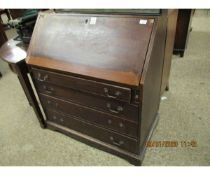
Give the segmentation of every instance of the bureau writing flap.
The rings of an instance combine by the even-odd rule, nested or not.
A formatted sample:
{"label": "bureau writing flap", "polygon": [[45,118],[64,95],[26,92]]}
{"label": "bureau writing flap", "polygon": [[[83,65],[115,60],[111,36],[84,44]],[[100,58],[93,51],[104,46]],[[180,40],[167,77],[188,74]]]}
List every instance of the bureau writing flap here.
{"label": "bureau writing flap", "polygon": [[154,19],[149,19],[149,17],[114,15],[101,15],[60,13],[40,13],[36,23],[28,52],[27,59],[28,64],[67,72],[115,82],[125,84],[137,86],[141,77],[141,75],[153,27]]}

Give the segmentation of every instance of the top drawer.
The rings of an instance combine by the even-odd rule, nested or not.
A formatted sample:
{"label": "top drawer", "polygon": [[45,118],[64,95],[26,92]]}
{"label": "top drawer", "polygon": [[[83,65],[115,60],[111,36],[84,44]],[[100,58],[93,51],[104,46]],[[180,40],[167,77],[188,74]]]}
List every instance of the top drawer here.
{"label": "top drawer", "polygon": [[132,89],[123,87],[102,83],[100,83],[92,80],[88,80],[72,76],[57,73],[44,70],[36,69],[37,68],[32,68],[33,77],[37,80],[42,82],[46,82],[61,86],[70,88],[82,91],[88,93],[94,94],[102,96],[109,98],[115,99],[126,102],[130,102],[131,98],[131,90]]}

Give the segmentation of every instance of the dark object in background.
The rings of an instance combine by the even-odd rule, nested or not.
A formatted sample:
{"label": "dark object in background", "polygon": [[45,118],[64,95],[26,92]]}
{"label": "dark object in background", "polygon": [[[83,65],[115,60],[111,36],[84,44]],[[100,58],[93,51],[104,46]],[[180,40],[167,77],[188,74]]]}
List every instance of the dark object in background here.
{"label": "dark object in background", "polygon": [[191,32],[191,23],[192,19],[193,11],[192,9],[179,9],[178,12],[177,26],[176,29],[175,41],[173,53],[175,54],[179,54],[182,58],[184,56],[185,48],[186,50],[187,46],[190,30]]}
{"label": "dark object in background", "polygon": [[4,30],[3,24],[1,22],[0,24],[0,47],[8,40]]}
{"label": "dark object in background", "polygon": [[28,9],[8,9],[9,12],[11,17],[13,18],[11,19],[15,19],[23,16],[24,12]]}
{"label": "dark object in background", "polygon": [[[4,24],[0,23],[0,47],[7,41],[7,37],[4,30],[3,25]],[[1,71],[0,73],[0,77],[2,77]]]}
{"label": "dark object in background", "polygon": [[[30,9],[32,10],[26,10],[24,11],[22,16],[15,19],[9,21],[8,25],[11,27],[15,28],[18,34],[17,40],[22,40],[23,42],[28,44],[30,41],[33,31],[34,27],[38,14],[39,10],[34,10]],[[17,14],[16,16],[18,16]]]}
{"label": "dark object in background", "polygon": [[174,43],[176,30],[177,18],[178,14],[178,10],[176,9],[170,9],[168,10],[167,21],[167,34],[165,50],[164,63],[162,77],[161,94],[161,95],[163,94],[165,90],[169,90],[169,78],[171,66],[172,55],[173,53]]}
{"label": "dark object in background", "polygon": [[102,14],[119,15],[132,15],[136,16],[139,15],[152,16],[150,15],[159,16],[161,14],[161,10],[159,9],[55,9],[53,10],[57,13],[65,13],[82,14]]}

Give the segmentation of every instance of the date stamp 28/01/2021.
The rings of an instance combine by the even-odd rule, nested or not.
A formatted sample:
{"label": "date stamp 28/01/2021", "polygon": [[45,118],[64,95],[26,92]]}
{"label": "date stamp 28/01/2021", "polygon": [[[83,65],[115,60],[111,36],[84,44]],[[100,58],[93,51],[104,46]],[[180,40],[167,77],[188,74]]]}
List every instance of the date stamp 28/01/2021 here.
{"label": "date stamp 28/01/2021", "polygon": [[191,148],[189,147],[193,148],[198,146],[197,141],[193,140],[189,141],[175,141],[171,140],[173,141],[149,141],[146,143],[146,147],[155,148],[166,147],[177,148],[177,147],[188,148],[186,147]]}

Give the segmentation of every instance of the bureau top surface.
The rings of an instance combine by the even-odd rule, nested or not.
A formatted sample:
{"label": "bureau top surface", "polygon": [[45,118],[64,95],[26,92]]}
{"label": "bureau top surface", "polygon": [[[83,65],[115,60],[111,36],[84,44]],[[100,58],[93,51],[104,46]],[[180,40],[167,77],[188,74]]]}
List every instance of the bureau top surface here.
{"label": "bureau top surface", "polygon": [[138,86],[140,80],[143,67],[154,23],[153,17],[133,16],[107,15],[76,14],[60,13],[40,13],[33,34],[30,44],[27,57],[27,63],[33,65],[67,72],[96,78],[125,84]]}

